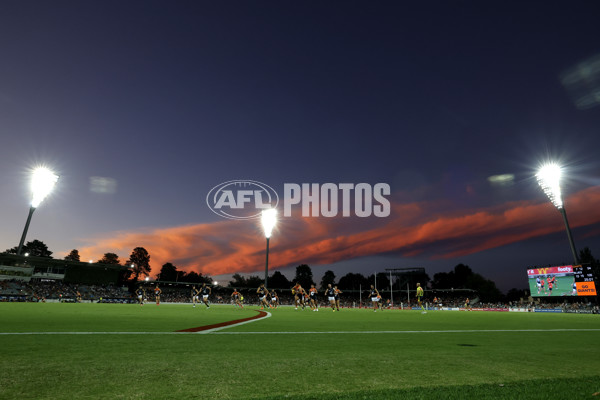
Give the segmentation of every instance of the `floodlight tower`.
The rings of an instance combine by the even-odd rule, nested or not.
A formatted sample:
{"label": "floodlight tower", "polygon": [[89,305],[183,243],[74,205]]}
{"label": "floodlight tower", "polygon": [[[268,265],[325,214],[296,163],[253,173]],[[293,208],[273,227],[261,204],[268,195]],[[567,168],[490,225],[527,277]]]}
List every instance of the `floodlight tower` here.
{"label": "floodlight tower", "polygon": [[47,168],[40,167],[33,171],[31,183],[30,185],[32,193],[32,199],[27,220],[17,251],[17,255],[21,255],[22,250],[33,213],[40,204],[52,190],[60,176],[55,174]]}
{"label": "floodlight tower", "polygon": [[575,247],[561,195],[560,182],[562,171],[560,166],[554,163],[550,163],[541,167],[536,175],[537,180],[539,184],[552,203],[559,211],[563,217],[569,242],[571,249],[574,262],[574,265],[578,265],[579,261]]}
{"label": "floodlight tower", "polygon": [[267,284],[268,276],[268,267],[269,245],[270,238],[273,228],[275,227],[277,220],[277,212],[275,208],[271,208],[262,211],[261,221],[266,239],[266,253],[265,276],[265,288],[268,288]]}

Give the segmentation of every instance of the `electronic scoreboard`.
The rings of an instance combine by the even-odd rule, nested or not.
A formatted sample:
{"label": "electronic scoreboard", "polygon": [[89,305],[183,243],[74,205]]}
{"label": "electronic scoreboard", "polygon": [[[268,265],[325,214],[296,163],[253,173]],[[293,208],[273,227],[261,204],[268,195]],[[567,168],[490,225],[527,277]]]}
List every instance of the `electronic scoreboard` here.
{"label": "electronic scoreboard", "polygon": [[578,296],[593,296],[597,295],[592,267],[589,265],[580,265],[578,266],[574,266],[574,279]]}
{"label": "electronic scoreboard", "polygon": [[591,266],[587,265],[565,265],[565,266],[530,268],[527,270],[529,285],[531,296],[549,296],[553,297],[562,296],[597,296],[594,277]]}

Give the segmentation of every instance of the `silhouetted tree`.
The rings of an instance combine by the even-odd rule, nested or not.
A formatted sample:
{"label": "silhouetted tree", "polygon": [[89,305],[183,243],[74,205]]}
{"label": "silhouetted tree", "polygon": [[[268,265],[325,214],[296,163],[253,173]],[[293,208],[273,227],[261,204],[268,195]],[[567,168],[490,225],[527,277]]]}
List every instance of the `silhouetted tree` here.
{"label": "silhouetted tree", "polygon": [[[385,273],[379,272],[381,273],[377,273],[376,286],[377,289],[380,290],[389,289],[389,275]],[[373,274],[367,278],[368,280],[368,284],[371,285],[371,284],[375,285],[375,275]]]}
{"label": "silhouetted tree", "polygon": [[212,278],[211,278],[207,276],[203,276],[202,273],[199,273],[195,271],[190,271],[180,278],[179,281],[184,282],[197,283],[201,283],[212,284]]}
{"label": "silhouetted tree", "polygon": [[519,289],[513,288],[508,291],[506,297],[505,295],[506,301],[518,301],[521,299],[527,300],[529,294],[527,289]]}
{"label": "silhouetted tree", "polygon": [[592,271],[596,280],[596,281],[600,280],[600,260],[594,258],[589,247],[585,247],[584,249],[580,251],[579,259],[582,264],[587,265],[589,264],[592,268]]}
{"label": "silhouetted tree", "polygon": [[504,297],[493,281],[489,280],[478,274],[473,272],[470,267],[463,264],[458,264],[454,269],[448,273],[436,273],[431,286],[435,289],[471,289],[477,291],[482,301],[499,301]]}
{"label": "silhouetted tree", "polygon": [[80,262],[80,255],[78,250],[77,249],[73,249],[64,259],[68,261],[73,261]]}
{"label": "silhouetted tree", "polygon": [[269,278],[268,281],[268,285],[270,289],[276,288],[281,289],[286,289],[290,287],[291,285],[289,280],[279,271],[275,271]]}
{"label": "silhouetted tree", "polygon": [[355,273],[348,273],[340,278],[338,282],[338,287],[342,290],[354,290],[358,291],[362,287],[363,291],[367,288],[369,284],[367,278],[361,274]]}
{"label": "silhouetted tree", "polygon": [[321,281],[321,284],[320,289],[323,291],[327,288],[328,284],[335,285],[335,275],[333,271],[329,270],[325,272]]}
{"label": "silhouetted tree", "polygon": [[148,276],[151,271],[150,260],[150,256],[145,248],[141,247],[136,247],[132,252],[129,258],[126,263],[126,265],[133,265],[133,279],[135,283],[138,280],[140,275],[144,275]]}
{"label": "silhouetted tree", "polygon": [[[48,249],[47,245],[43,242],[36,239],[28,242],[22,247],[22,254],[28,253],[30,257],[31,256],[40,257],[52,258],[53,252]],[[18,246],[6,250],[6,253],[13,254],[17,254]]]}
{"label": "silhouetted tree", "polygon": [[163,281],[173,281],[173,282],[178,280],[177,275],[177,271],[178,273],[176,266],[169,262],[167,262],[161,267],[160,274],[160,280]]}
{"label": "silhouetted tree", "polygon": [[239,273],[235,273],[237,274],[232,275],[232,279],[229,283],[230,286],[238,288],[243,287],[247,287],[247,283],[245,278],[241,275]]}
{"label": "silhouetted tree", "polygon": [[316,283],[313,280],[313,276],[311,268],[307,264],[303,264],[296,267],[296,274],[293,282],[298,282],[301,286],[307,290],[311,285]]}
{"label": "silhouetted tree", "polygon": [[99,263],[117,265],[121,265],[118,254],[113,253],[105,253],[102,258],[97,262]]}
{"label": "silhouetted tree", "polygon": [[264,280],[257,276],[251,276],[246,279],[246,287],[251,288],[255,288],[259,287],[263,282],[264,284]]}

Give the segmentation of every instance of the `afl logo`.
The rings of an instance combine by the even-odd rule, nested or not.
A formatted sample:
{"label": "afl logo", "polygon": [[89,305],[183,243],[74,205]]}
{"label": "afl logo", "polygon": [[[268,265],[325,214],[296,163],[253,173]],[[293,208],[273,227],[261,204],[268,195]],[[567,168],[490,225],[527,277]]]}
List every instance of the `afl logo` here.
{"label": "afl logo", "polygon": [[263,183],[251,180],[232,180],[220,184],[212,188],[207,195],[206,200],[208,207],[216,214],[222,217],[230,219],[239,219],[244,220],[249,219],[260,218],[262,210],[270,208],[276,208],[279,202],[278,196],[274,189]]}

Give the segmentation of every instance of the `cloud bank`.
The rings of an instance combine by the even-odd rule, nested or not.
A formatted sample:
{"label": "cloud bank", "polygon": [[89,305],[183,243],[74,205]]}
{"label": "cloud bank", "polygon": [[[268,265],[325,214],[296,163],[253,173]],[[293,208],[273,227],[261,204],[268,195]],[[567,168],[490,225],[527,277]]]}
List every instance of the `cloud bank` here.
{"label": "cloud bank", "polygon": [[[432,258],[453,258],[564,230],[564,225],[556,209],[548,202],[523,202],[440,215],[433,204],[423,203],[393,204],[390,218],[306,218],[298,217],[282,218],[273,234],[270,245],[270,268],[276,268],[306,263],[313,265],[328,264],[360,257],[387,254],[406,256],[426,255]],[[223,220],[217,222],[130,232],[119,232],[95,239],[91,245],[80,249],[83,258],[100,259],[105,252],[115,252],[125,261],[133,248],[140,246],[146,248],[151,256],[152,274],[158,273],[165,262],[173,262],[180,270],[201,272],[210,275],[261,271],[264,267],[265,240],[258,221]],[[600,187],[593,187],[573,194],[566,200],[570,225],[574,228],[600,223]]]}

